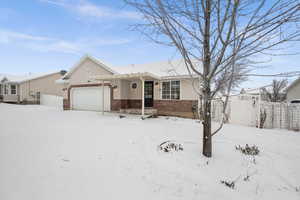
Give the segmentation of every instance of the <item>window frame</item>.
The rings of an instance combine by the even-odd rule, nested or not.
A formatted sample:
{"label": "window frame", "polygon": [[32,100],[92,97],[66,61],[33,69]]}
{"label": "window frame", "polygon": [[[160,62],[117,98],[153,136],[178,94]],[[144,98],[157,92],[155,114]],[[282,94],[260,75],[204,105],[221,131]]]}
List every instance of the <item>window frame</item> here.
{"label": "window frame", "polygon": [[[10,88],[9,92],[10,90],[10,95],[17,95],[17,85],[16,84],[12,84],[12,86],[11,84],[9,90]],[[14,91],[16,92],[14,93],[12,93],[13,89],[12,88],[13,85],[15,87]]]}
{"label": "window frame", "polygon": [[3,89],[3,95],[9,95],[9,89],[7,84],[2,85],[4,86]]}
{"label": "window frame", "polygon": [[[182,94],[181,87],[182,89],[181,84],[181,80],[163,80],[165,81],[161,81],[161,86],[160,99],[163,100],[171,100],[173,101],[176,100],[174,101],[178,100],[177,101],[182,99]],[[178,99],[172,99],[172,82],[174,82],[177,81],[179,82],[179,97]],[[163,83],[166,83],[164,82],[168,82],[170,86],[169,97],[170,98],[163,98]]]}

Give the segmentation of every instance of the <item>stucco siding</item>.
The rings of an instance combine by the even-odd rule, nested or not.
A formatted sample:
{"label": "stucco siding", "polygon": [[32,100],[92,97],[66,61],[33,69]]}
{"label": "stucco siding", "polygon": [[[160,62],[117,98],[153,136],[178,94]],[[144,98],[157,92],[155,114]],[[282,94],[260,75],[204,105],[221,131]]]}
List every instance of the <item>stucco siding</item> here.
{"label": "stucco siding", "polygon": [[112,73],[103,68],[99,67],[99,65],[89,59],[86,59],[81,65],[81,66],[76,69],[71,75],[69,80],[69,84],[72,85],[84,84],[89,83],[92,81],[91,78],[93,76],[101,75],[112,74]]}
{"label": "stucco siding", "polygon": [[[129,99],[135,100],[136,99],[141,99],[142,97],[142,82],[141,80],[138,80],[134,81],[130,81],[129,86]],[[134,90],[134,88],[132,88],[132,84],[135,83],[137,84],[137,86]]]}
{"label": "stucco siding", "polygon": [[287,93],[287,100],[290,101],[296,99],[300,99],[300,81],[298,81],[295,85],[290,88]]}
{"label": "stucco siding", "polygon": [[63,94],[63,86],[59,84],[56,84],[55,81],[60,78],[61,78],[61,74],[60,73],[56,73],[51,75],[36,79],[27,81],[22,83],[19,85],[20,101],[25,101],[23,100],[32,101],[36,100],[36,96],[37,92],[44,94],[60,96],[64,95]]}
{"label": "stucco siding", "polygon": [[[198,99],[197,94],[194,89],[193,86],[193,81],[190,79],[183,79],[185,80],[181,80],[181,100],[196,100]],[[195,87],[198,87],[196,86],[200,84],[195,84]]]}

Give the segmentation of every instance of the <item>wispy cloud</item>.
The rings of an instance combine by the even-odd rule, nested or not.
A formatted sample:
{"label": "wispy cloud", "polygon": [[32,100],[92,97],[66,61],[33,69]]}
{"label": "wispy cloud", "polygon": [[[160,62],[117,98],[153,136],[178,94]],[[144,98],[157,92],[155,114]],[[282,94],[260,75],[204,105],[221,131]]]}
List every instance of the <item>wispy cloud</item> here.
{"label": "wispy cloud", "polygon": [[56,52],[73,54],[77,54],[89,52],[91,49],[102,46],[111,45],[118,45],[125,44],[130,42],[130,40],[122,39],[111,39],[113,38],[101,39],[94,38],[86,39],[81,39],[74,41],[69,41],[48,37],[40,36],[29,34],[0,29],[0,43],[5,44],[10,44],[27,48],[35,50],[42,52]]}
{"label": "wispy cloud", "polygon": [[91,17],[96,18],[123,19],[139,19],[140,17],[141,16],[137,13],[132,11],[121,10],[117,10],[110,7],[98,5],[92,3],[87,0],[40,0],[41,2],[59,6],[74,12],[81,17]]}
{"label": "wispy cloud", "polygon": [[25,34],[17,32],[15,32],[7,30],[1,30],[0,28],[0,42],[3,43],[9,43],[15,41],[29,40],[30,41],[45,41],[52,40],[52,39],[45,37],[38,36],[34,36],[29,34]]}

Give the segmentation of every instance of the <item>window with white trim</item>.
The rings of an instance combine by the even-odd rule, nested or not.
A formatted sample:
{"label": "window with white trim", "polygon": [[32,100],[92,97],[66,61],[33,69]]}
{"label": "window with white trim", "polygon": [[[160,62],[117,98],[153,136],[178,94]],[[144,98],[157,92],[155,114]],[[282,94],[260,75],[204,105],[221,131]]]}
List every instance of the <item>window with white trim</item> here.
{"label": "window with white trim", "polygon": [[4,94],[7,95],[8,93],[8,85],[4,85]]}
{"label": "window with white trim", "polygon": [[166,81],[162,82],[162,99],[169,100],[179,100],[180,98],[180,81],[176,80],[177,81],[174,80],[170,81]]}
{"label": "window with white trim", "polygon": [[16,89],[16,85],[10,85],[11,96],[12,95],[16,95],[16,91],[17,93]]}

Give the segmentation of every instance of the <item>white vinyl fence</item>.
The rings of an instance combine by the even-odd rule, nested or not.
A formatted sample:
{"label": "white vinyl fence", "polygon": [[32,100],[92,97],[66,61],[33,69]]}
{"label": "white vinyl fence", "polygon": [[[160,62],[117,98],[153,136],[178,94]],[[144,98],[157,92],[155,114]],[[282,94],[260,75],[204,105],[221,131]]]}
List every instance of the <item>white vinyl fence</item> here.
{"label": "white vinyl fence", "polygon": [[43,105],[51,107],[55,107],[61,109],[63,108],[63,97],[52,95],[41,94],[40,99],[40,105]]}
{"label": "white vinyl fence", "polygon": [[[228,119],[229,123],[242,125],[255,127],[259,127],[259,122],[262,118],[260,114],[265,114],[265,120],[263,124],[263,128],[276,128],[293,130],[298,131],[300,130],[300,105],[294,104],[283,103],[261,102],[260,103],[256,100],[230,100],[227,107],[226,112]],[[212,119],[215,121],[220,122],[222,118],[222,113],[223,103],[219,101],[214,101],[212,104]]]}

